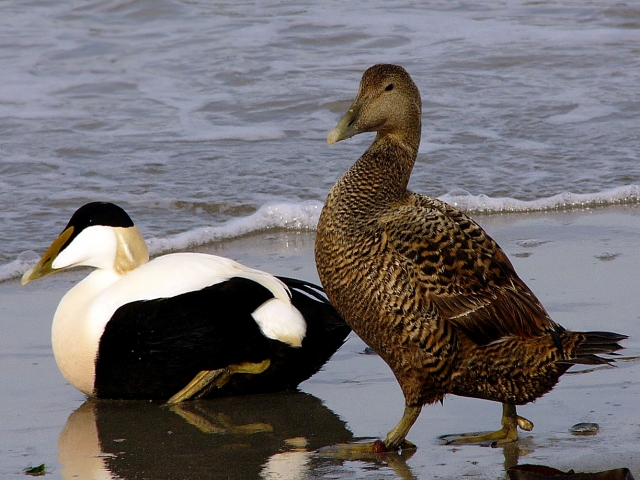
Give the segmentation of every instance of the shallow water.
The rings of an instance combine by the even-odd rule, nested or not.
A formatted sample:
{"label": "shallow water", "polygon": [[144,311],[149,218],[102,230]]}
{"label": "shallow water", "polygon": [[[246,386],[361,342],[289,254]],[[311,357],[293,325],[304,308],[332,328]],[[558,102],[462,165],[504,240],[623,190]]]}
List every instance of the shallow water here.
{"label": "shallow water", "polygon": [[[20,287],[15,279],[1,286],[0,389],[0,478],[25,478],[22,469],[45,462],[49,478],[223,478],[231,469],[237,474],[231,478],[297,479],[310,478],[386,478],[503,479],[506,468],[518,464],[535,464],[587,472],[626,467],[640,478],[640,393],[638,386],[640,347],[640,298],[637,293],[640,252],[636,246],[640,233],[640,205],[592,211],[481,216],[477,218],[506,251],[522,278],[530,285],[556,321],[573,330],[610,330],[630,335],[616,367],[565,375],[554,390],[534,403],[518,408],[518,412],[535,423],[534,431],[522,434],[518,443],[504,448],[441,446],[439,435],[498,428],[502,408],[497,403],[449,396],[442,405],[426,406],[408,438],[419,446],[412,455],[355,460],[327,458],[312,452],[320,446],[361,437],[383,437],[401,416],[403,400],[400,390],[388,367],[377,356],[363,354],[365,345],[353,335],[320,373],[303,383],[299,394],[215,400],[188,405],[185,411],[171,411],[156,404],[119,402],[85,403],[85,397],[65,382],[56,367],[49,341],[50,322],[59,298],[84,273],[68,272]],[[203,249],[281,274],[317,281],[313,259],[313,233],[283,232],[256,234],[216,243]],[[596,436],[573,436],[569,430],[575,423],[598,423],[599,430]],[[103,473],[86,475],[87,468]]]}
{"label": "shallow water", "polygon": [[[640,162],[640,84],[640,6],[618,2],[409,2],[275,2],[252,3],[151,0],[33,1],[0,3],[0,246],[0,478],[25,478],[22,469],[45,462],[50,478],[70,478],[79,461],[101,469],[120,452],[136,453],[121,439],[135,433],[103,432],[100,421],[120,414],[117,405],[94,408],[59,375],[50,347],[50,323],[58,300],[83,273],[71,272],[21,288],[16,279],[62,229],[75,209],[91,200],[109,200],[124,206],[144,233],[154,254],[186,248],[217,253],[277,273],[317,280],[312,253],[313,230],[328,189],[372,141],[367,134],[329,148],[324,140],[354,97],[362,71],[374,63],[391,62],[406,66],[423,94],[423,142],[410,186],[474,212],[517,212],[542,210],[548,213],[483,215],[476,217],[504,247],[520,273],[560,324],[573,329],[608,329],[631,335],[624,356],[639,356],[638,305]],[[427,407],[409,437],[420,447],[412,457],[355,461],[320,458],[308,452],[318,445],[355,437],[384,436],[401,415],[402,395],[388,368],[376,356],[362,355],[364,345],[353,336],[322,372],[302,385],[303,394],[286,399],[301,410],[283,425],[271,408],[262,416],[233,418],[226,405],[209,404],[199,416],[224,432],[212,439],[178,414],[140,406],[149,427],[165,421],[200,443],[175,458],[160,448],[169,429],[149,433],[148,458],[173,461],[173,478],[198,478],[182,468],[186,455],[198,462],[210,444],[247,458],[245,478],[504,478],[505,467],[518,462],[589,471],[628,466],[640,478],[637,361],[619,362],[618,368],[565,376],[553,393],[518,411],[537,425],[514,449],[439,446],[438,435],[497,427],[501,408],[489,402],[451,397],[441,406]],[[600,431],[595,437],[572,437],[568,428],[579,422],[598,422]],[[333,428],[323,433],[301,423],[308,412],[322,416]],[[241,414],[255,413],[255,399],[237,400]],[[96,456],[97,434],[111,435],[104,450]],[[231,428],[268,424],[276,433]],[[206,475],[226,469],[218,463]]]}
{"label": "shallow water", "polygon": [[109,200],[123,205],[148,237],[155,237],[154,254],[274,226],[312,229],[329,188],[372,140],[367,134],[329,148],[324,139],[354,97],[362,71],[373,63],[390,62],[405,65],[422,91],[424,107],[423,141],[411,184],[416,191],[444,197],[473,210],[526,210],[578,204],[637,202],[640,197],[640,140],[636,130],[640,120],[640,7],[635,4],[575,1],[553,2],[381,2],[287,2],[210,2],[163,0],[34,1],[2,2],[0,14],[0,203],[3,212],[0,233],[0,280],[18,276],[35,257],[29,250],[41,252],[79,206],[91,200]]}

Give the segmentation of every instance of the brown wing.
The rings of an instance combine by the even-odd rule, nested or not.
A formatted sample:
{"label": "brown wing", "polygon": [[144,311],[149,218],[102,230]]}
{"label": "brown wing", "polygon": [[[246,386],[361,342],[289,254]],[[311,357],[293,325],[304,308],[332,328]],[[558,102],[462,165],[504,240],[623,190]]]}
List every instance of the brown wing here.
{"label": "brown wing", "polygon": [[551,333],[555,336],[564,329],[553,322],[534,294],[518,276],[506,255],[493,239],[488,236],[480,226],[465,214],[444,202],[412,193],[402,206],[395,205],[392,213],[380,219],[381,226],[387,237],[389,247],[410,262],[415,268],[430,301],[436,306],[442,318],[460,328],[477,344],[486,344],[507,336],[518,336],[529,338]]}

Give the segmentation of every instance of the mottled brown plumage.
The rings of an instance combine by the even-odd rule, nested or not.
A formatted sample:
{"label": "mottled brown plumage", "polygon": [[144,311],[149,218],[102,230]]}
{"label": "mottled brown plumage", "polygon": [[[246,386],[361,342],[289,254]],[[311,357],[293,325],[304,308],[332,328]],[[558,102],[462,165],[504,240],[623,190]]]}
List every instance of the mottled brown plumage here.
{"label": "mottled brown plumage", "polygon": [[624,336],[606,333],[577,333],[567,331],[552,320],[533,293],[517,275],[505,253],[472,218],[444,202],[406,190],[419,147],[421,131],[421,99],[417,88],[405,69],[392,65],[374,65],[364,73],[356,99],[336,128],[327,137],[330,144],[362,132],[377,131],[376,140],[330,191],[319,221],[315,249],[318,273],[330,300],[356,333],[390,365],[402,389],[406,403],[405,417],[384,441],[387,448],[399,447],[423,405],[436,402],[448,393],[503,402],[511,425],[501,442],[514,440],[515,422],[532,427],[531,423],[515,415],[515,405],[527,403],[549,391],[572,363],[605,363],[597,354],[615,352]]}

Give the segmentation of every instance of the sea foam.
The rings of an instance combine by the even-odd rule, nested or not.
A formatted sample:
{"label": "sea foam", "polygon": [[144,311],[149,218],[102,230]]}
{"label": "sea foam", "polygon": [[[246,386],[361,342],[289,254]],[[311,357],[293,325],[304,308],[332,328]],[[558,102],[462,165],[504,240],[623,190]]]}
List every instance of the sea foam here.
{"label": "sea foam", "polygon": [[640,185],[628,185],[610,189],[595,193],[579,194],[568,192],[564,192],[550,197],[527,201],[506,197],[490,197],[484,194],[474,195],[462,190],[455,190],[438,198],[468,213],[481,213],[485,214],[500,213],[519,213],[581,209],[640,203]]}
{"label": "sea foam", "polygon": [[315,230],[323,204],[317,201],[308,201],[301,203],[284,203],[268,204],[261,207],[254,213],[246,217],[236,218],[218,226],[204,227],[163,238],[148,238],[147,243],[151,255],[156,255],[169,251],[182,250],[217,241],[235,238],[260,231],[277,228],[295,230]]}
{"label": "sea foam", "polygon": [[[263,205],[254,213],[245,217],[235,218],[219,225],[194,229],[162,238],[151,237],[146,240],[150,253],[153,257],[168,252],[189,249],[217,241],[228,240],[250,234],[271,229],[304,230],[315,230],[323,204],[318,201],[306,201],[295,203],[275,203]],[[589,194],[580,194],[565,192],[550,197],[527,201],[506,197],[491,197],[483,194],[473,195],[463,190],[454,190],[438,198],[470,214],[520,213],[587,209],[591,208],[640,203],[640,185],[628,185]],[[0,282],[20,276],[37,262],[38,256],[34,251],[27,251],[20,254],[17,259],[0,267]]]}

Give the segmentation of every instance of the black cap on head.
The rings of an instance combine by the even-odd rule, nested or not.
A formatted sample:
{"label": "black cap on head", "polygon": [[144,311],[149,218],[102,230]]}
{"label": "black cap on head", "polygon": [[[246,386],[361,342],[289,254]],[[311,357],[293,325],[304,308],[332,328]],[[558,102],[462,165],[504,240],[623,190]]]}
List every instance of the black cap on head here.
{"label": "black cap on head", "polygon": [[134,227],[133,222],[127,213],[120,207],[112,203],[104,202],[93,202],[85,205],[78,209],[73,215],[65,228],[74,227],[74,234],[78,233],[90,226],[94,226],[98,225],[114,227]]}

